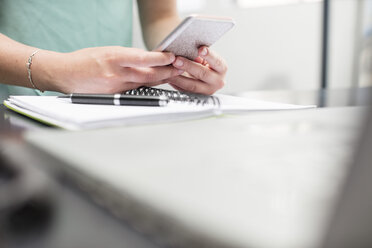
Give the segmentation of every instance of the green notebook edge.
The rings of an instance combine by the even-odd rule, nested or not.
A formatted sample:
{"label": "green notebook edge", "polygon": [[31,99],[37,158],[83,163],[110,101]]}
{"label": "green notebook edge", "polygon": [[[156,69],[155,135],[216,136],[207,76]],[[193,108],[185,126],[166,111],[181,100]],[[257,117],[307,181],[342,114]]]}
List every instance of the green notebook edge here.
{"label": "green notebook edge", "polygon": [[20,110],[13,107],[7,103],[7,100],[4,100],[3,103],[4,106],[13,111],[17,113],[27,117],[31,119],[49,126],[58,128],[62,129],[66,129],[54,123],[49,122],[45,120],[38,118]]}

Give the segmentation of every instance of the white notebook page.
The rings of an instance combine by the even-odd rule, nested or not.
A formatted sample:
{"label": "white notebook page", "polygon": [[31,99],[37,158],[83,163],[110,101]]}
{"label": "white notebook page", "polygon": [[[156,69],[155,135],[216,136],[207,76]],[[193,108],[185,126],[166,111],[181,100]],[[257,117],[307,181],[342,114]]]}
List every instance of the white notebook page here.
{"label": "white notebook page", "polygon": [[247,111],[276,110],[289,110],[310,108],[315,106],[294,105],[253,100],[244,98],[225,95],[216,95],[220,100],[220,106],[206,105],[196,105],[188,103],[181,103],[171,102],[165,107],[122,106],[106,105],[80,104],[73,104],[55,96],[12,96],[4,103],[15,110],[22,113],[58,126],[70,129],[97,128],[115,125],[146,123],[160,120],[164,121],[179,120],[216,115],[223,113],[229,113]]}

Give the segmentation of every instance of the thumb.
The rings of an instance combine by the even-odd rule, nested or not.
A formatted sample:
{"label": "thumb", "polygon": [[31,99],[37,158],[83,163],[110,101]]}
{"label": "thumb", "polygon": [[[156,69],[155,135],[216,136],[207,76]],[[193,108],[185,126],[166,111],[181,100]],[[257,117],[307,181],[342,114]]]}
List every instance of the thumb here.
{"label": "thumb", "polygon": [[131,48],[123,48],[117,55],[118,62],[120,66],[127,67],[148,67],[161,66],[168,65],[173,63],[175,59],[175,55],[171,53],[163,52],[145,51],[141,49]]}

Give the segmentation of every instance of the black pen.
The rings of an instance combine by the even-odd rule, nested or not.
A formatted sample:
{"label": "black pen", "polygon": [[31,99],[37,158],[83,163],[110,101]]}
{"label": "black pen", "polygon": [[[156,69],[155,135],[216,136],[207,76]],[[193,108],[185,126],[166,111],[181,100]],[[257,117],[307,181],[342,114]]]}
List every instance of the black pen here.
{"label": "black pen", "polygon": [[165,96],[139,96],[135,95],[115,94],[86,94],[74,93],[57,97],[68,100],[72,103],[81,104],[94,104],[111,105],[115,105],[120,106],[118,105],[135,106],[166,106],[168,102],[168,98]]}

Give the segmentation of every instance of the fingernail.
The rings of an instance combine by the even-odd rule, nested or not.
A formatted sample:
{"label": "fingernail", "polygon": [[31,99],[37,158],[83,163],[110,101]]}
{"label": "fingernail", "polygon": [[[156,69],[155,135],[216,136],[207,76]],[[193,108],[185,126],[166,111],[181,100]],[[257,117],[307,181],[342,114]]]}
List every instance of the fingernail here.
{"label": "fingernail", "polygon": [[178,74],[183,74],[184,72],[184,70],[178,70]]}
{"label": "fingernail", "polygon": [[183,66],[184,63],[183,62],[181,59],[177,58],[175,63],[175,67],[176,66],[180,67]]}
{"label": "fingernail", "polygon": [[174,54],[170,54],[170,60],[172,64],[175,60],[175,55]]}
{"label": "fingernail", "polygon": [[207,48],[204,47],[200,52],[200,55],[205,56],[206,56],[208,51],[207,52]]}

